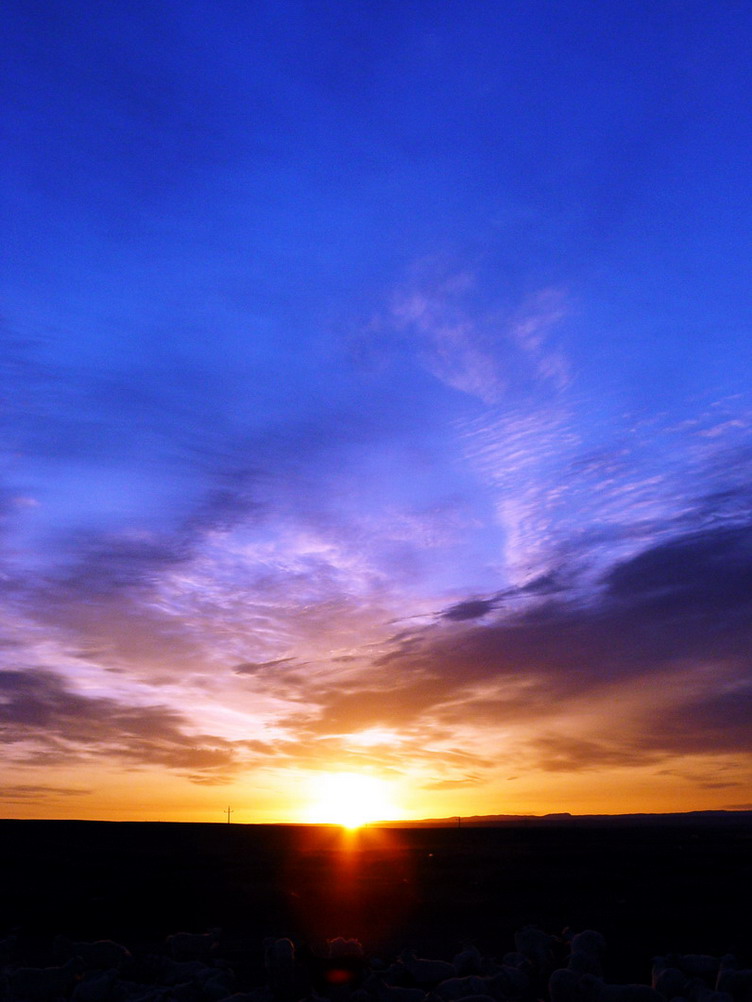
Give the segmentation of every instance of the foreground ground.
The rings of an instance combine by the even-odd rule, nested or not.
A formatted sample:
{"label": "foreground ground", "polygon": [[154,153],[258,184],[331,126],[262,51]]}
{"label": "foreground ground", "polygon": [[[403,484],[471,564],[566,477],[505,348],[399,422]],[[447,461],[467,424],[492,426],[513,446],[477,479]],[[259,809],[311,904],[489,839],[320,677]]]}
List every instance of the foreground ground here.
{"label": "foreground ground", "polygon": [[648,981],[651,955],[669,951],[715,953],[735,952],[749,967],[752,961],[752,826],[702,824],[653,827],[511,827],[467,829],[366,830],[347,840],[338,829],[228,825],[0,821],[0,936],[17,930],[31,964],[56,932],[78,939],[112,938],[138,950],[158,945],[168,933],[222,927],[224,949],[248,965],[249,976],[262,959],[260,943],[265,936],[286,936],[311,944],[340,935],[359,938],[370,953],[392,954],[408,943],[423,955],[450,956],[468,939],[492,956],[510,949],[514,930],[531,922],[552,933],[567,926],[601,929],[609,942],[608,980]]}

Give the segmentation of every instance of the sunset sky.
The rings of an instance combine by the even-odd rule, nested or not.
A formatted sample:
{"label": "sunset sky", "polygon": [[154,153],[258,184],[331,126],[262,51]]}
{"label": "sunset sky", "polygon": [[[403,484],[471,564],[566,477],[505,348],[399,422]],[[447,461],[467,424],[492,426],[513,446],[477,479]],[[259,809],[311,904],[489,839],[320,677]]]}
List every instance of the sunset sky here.
{"label": "sunset sky", "polygon": [[383,813],[401,817],[564,811],[578,813],[752,808],[752,60],[752,6],[737,0],[211,0],[6,0],[3,12],[3,238],[0,730],[0,816],[223,821],[284,821],[313,819],[340,773],[361,777]]}

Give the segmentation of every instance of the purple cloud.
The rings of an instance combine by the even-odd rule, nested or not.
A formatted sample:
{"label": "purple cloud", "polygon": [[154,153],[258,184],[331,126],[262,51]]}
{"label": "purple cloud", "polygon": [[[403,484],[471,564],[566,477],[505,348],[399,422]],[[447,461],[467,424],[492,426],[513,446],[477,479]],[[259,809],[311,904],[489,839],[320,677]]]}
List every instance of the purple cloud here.
{"label": "purple cloud", "polygon": [[109,698],[85,696],[66,686],[60,678],[48,670],[0,671],[0,740],[17,763],[54,765],[99,758],[118,761],[125,766],[161,765],[201,782],[221,782],[248,762],[249,752],[256,753],[271,750],[261,742],[230,742],[219,737],[191,733],[187,728],[187,721],[175,710],[163,705],[128,705]]}

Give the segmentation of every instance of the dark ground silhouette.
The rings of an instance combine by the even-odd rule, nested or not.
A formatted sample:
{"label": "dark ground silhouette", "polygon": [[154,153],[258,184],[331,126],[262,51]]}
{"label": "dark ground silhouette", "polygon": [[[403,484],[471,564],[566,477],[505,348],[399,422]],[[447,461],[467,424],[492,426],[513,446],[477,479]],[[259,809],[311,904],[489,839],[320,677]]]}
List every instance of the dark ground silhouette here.
{"label": "dark ground silhouette", "polygon": [[407,944],[426,956],[450,956],[468,939],[485,954],[500,956],[512,947],[513,931],[530,922],[554,933],[566,926],[600,929],[609,942],[607,981],[649,981],[651,956],[669,951],[736,954],[749,967],[752,963],[752,827],[748,819],[735,825],[704,823],[642,827],[633,825],[398,829],[366,829],[348,846],[338,828],[204,824],[0,821],[0,937],[15,929],[29,964],[45,951],[54,932],[76,939],[111,938],[137,950],[160,946],[168,933],[222,927],[224,953],[244,965],[251,980],[262,963],[261,942],[264,936],[288,936],[313,945],[334,936],[359,937],[369,953],[390,956]]}

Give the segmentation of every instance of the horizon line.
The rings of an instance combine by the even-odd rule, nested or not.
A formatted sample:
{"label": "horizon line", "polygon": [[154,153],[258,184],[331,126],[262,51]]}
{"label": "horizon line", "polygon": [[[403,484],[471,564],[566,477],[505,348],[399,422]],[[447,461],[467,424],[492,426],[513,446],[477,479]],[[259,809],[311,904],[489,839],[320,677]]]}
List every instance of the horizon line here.
{"label": "horizon line", "polygon": [[[752,815],[752,807],[718,808],[662,812],[640,812],[576,814],[569,812],[550,812],[542,815],[525,814],[453,815],[438,818],[402,819],[386,819],[371,821],[361,824],[358,828],[433,826],[438,827],[460,827],[462,823],[491,826],[531,821],[561,822],[582,820],[646,818],[684,818],[700,816]],[[347,827],[335,822],[275,821],[198,821],[137,819],[85,818],[26,818],[2,817],[0,822],[123,824],[168,824],[233,826],[331,828]]]}

